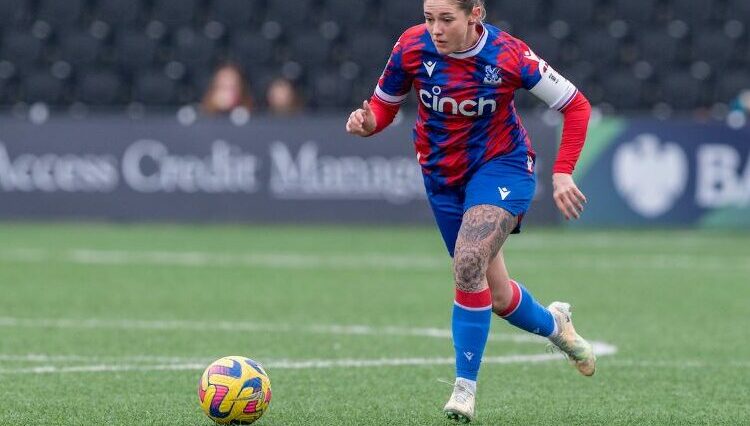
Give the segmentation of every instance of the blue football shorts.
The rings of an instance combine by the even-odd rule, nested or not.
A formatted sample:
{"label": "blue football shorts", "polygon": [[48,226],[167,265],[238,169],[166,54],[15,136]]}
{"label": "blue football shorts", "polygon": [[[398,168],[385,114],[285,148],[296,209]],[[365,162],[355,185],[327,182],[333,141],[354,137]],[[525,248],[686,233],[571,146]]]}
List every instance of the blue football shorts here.
{"label": "blue football shorts", "polygon": [[464,185],[454,187],[436,186],[425,176],[425,185],[429,203],[449,253],[453,257],[455,245],[463,215],[467,210],[476,205],[491,205],[499,207],[518,217],[520,221],[513,233],[519,233],[522,217],[528,210],[536,190],[536,180],[534,171],[534,160],[528,153],[526,147],[522,145],[509,153],[495,158],[482,165],[472,174]]}

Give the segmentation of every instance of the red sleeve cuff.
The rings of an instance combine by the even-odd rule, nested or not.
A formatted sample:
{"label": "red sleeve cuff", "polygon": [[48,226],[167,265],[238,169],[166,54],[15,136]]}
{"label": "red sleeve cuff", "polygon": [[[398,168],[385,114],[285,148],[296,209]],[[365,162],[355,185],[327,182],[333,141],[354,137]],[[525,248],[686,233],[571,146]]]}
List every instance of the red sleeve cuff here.
{"label": "red sleeve cuff", "polygon": [[376,95],[373,95],[369,102],[371,108],[376,118],[376,127],[374,131],[370,136],[378,133],[391,124],[397,113],[400,107],[400,104],[394,104],[385,102]]}
{"label": "red sleeve cuff", "polygon": [[585,142],[591,110],[591,106],[585,96],[580,91],[562,110],[564,115],[562,136],[557,158],[553,166],[553,173],[561,173],[572,174]]}

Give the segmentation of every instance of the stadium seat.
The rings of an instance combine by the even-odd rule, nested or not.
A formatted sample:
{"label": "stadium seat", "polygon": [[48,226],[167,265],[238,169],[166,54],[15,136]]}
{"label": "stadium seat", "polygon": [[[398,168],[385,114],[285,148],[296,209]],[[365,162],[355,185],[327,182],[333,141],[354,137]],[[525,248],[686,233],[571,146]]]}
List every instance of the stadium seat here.
{"label": "stadium seat", "polygon": [[77,80],[76,95],[79,101],[91,105],[115,105],[122,102],[121,96],[122,84],[118,73],[112,70],[100,69],[95,69],[79,73]]}
{"label": "stadium seat", "polygon": [[30,7],[31,0],[0,0],[0,28],[6,28],[17,27],[24,23],[27,20]]}
{"label": "stadium seat", "polygon": [[143,5],[142,0],[98,0],[95,5],[93,15],[95,19],[102,21],[115,28],[119,28],[132,25],[140,18],[143,11]]}
{"label": "stadium seat", "polygon": [[622,20],[629,24],[633,24],[637,26],[641,26],[646,23],[654,20],[656,3],[656,0],[640,0],[636,1],[630,0],[614,0],[612,18]]}
{"label": "stadium seat", "polygon": [[7,60],[17,68],[19,73],[23,73],[26,70],[37,65],[41,59],[43,51],[43,45],[40,40],[27,33],[10,31],[5,33],[2,40],[2,46],[0,50],[0,60]]}
{"label": "stadium seat", "polygon": [[209,3],[209,19],[213,20],[222,24],[229,28],[248,28],[251,22],[256,23],[260,22],[263,14],[265,13],[261,2],[257,1],[243,0],[214,0]]}
{"label": "stadium seat", "polygon": [[529,109],[538,107],[541,108],[543,104],[539,99],[534,96],[529,92],[524,90],[520,90],[515,93],[514,104],[516,108],[525,109]]}
{"label": "stadium seat", "polygon": [[272,0],[268,3],[266,16],[266,20],[276,21],[286,28],[293,28],[301,26],[309,26],[311,23],[311,16],[314,11],[311,0],[277,1]]}
{"label": "stadium seat", "polygon": [[713,8],[715,0],[671,0],[668,5],[669,15],[671,19],[678,19],[687,23],[691,26],[695,26],[700,27],[705,25],[705,23],[711,19],[713,15]]}
{"label": "stadium seat", "polygon": [[328,67],[317,69],[312,73],[311,84],[312,89],[311,104],[312,107],[326,109],[332,109],[342,105],[346,105],[351,97],[352,93],[352,84],[350,80],[343,79],[339,76],[337,68]]}
{"label": "stadium seat", "polygon": [[[374,92],[379,76],[371,72],[365,74],[360,78],[353,82],[351,90],[351,97],[349,101],[346,105],[347,108],[357,108],[362,105],[362,102],[371,98]],[[413,104],[408,100],[402,105],[402,108],[410,108]]]}
{"label": "stadium seat", "polygon": [[489,12],[493,20],[499,20],[509,22],[514,28],[518,29],[527,28],[528,24],[541,22],[542,20],[538,18],[541,7],[541,0],[527,0],[523,1],[511,0],[500,0],[497,5],[490,8]]}
{"label": "stadium seat", "polygon": [[531,49],[539,56],[553,66],[559,65],[560,53],[560,41],[550,35],[548,32],[540,30],[541,31],[535,31],[524,34],[523,39],[529,47]]}
{"label": "stadium seat", "polygon": [[609,99],[607,98],[607,94],[605,93],[601,82],[595,79],[585,82],[585,93],[587,98],[593,106],[602,103],[609,103]]}
{"label": "stadium seat", "polygon": [[43,102],[49,104],[56,105],[62,100],[64,87],[62,81],[54,77],[46,70],[39,69],[31,72],[22,80],[21,88],[24,99],[28,102]]}
{"label": "stadium seat", "polygon": [[154,40],[146,36],[142,31],[134,29],[123,29],[115,36],[116,63],[121,69],[127,73],[131,73],[154,65],[156,61],[157,44]]}
{"label": "stadium seat", "polygon": [[[424,21],[424,15],[422,1],[386,0],[382,0],[382,10],[383,22],[389,30],[388,35],[394,37],[398,37],[403,31],[412,26]],[[395,44],[395,39],[393,41]]]}
{"label": "stadium seat", "polygon": [[18,100],[18,91],[17,82],[13,79],[0,79],[0,104],[8,105],[16,103]]}
{"label": "stadium seat", "polygon": [[54,30],[58,30],[75,25],[80,19],[84,10],[84,0],[41,0],[36,18],[39,20],[44,21],[51,25]]}
{"label": "stadium seat", "polygon": [[246,69],[250,69],[276,62],[275,48],[273,43],[256,32],[248,29],[241,29],[231,34],[229,42],[230,58],[241,64]]}
{"label": "stadium seat", "polygon": [[91,66],[95,64],[99,58],[101,50],[101,40],[91,36],[88,32],[78,31],[73,31],[59,36],[59,58],[71,64],[74,68]]}
{"label": "stadium seat", "polygon": [[692,51],[694,61],[704,61],[708,63],[715,69],[722,69],[729,64],[735,50],[735,40],[726,36],[722,30],[712,30],[714,31],[704,33],[694,39]]}
{"label": "stadium seat", "polygon": [[750,89],[750,75],[746,70],[740,69],[735,71],[725,72],[721,72],[717,80],[717,84],[715,94],[715,99],[720,102],[730,103],[741,91]]}
{"label": "stadium seat", "polygon": [[585,58],[583,58],[571,64],[558,66],[554,68],[579,88],[580,91],[586,92],[586,84],[594,77],[595,69],[593,64]]}
{"label": "stadium seat", "polygon": [[318,66],[330,63],[331,55],[331,47],[328,41],[318,31],[307,31],[298,33],[290,39],[288,44],[289,48],[290,58],[306,67],[314,66]]}
{"label": "stadium seat", "polygon": [[257,65],[251,69],[245,70],[245,76],[247,80],[250,91],[255,101],[255,105],[265,105],[266,93],[269,86],[274,79],[280,77],[281,73],[279,67],[267,65]]}
{"label": "stadium seat", "polygon": [[335,22],[340,26],[344,27],[348,31],[352,31],[359,28],[370,19],[373,14],[370,8],[370,0],[324,0],[323,4],[322,17],[323,20],[330,20]]}
{"label": "stadium seat", "polygon": [[187,78],[189,84],[196,95],[195,100],[200,101],[207,90],[209,86],[214,70],[211,68],[207,68],[203,69],[191,69]]}
{"label": "stadium seat", "polygon": [[172,80],[168,78],[161,72],[157,70],[148,70],[137,76],[135,80],[133,95],[133,100],[151,106],[165,106],[173,104],[176,100],[176,83]]}
{"label": "stadium seat", "polygon": [[725,19],[735,19],[745,23],[746,28],[748,26],[748,22],[750,22],[750,1],[744,0],[728,0],[727,3]]}
{"label": "stadium seat", "polygon": [[619,60],[620,52],[620,41],[612,37],[606,29],[600,28],[578,34],[577,39],[577,43],[583,57],[579,58],[591,62],[601,67],[614,65]]}
{"label": "stadium seat", "polygon": [[590,25],[594,17],[594,11],[595,5],[594,0],[577,0],[573,1],[559,1],[553,2],[548,16],[550,21],[561,20],[568,23],[572,27],[585,26]]}
{"label": "stadium seat", "polygon": [[634,110],[640,106],[641,82],[634,77],[631,72],[624,70],[619,70],[608,75],[602,79],[602,85],[606,95],[605,101],[611,104],[621,110]]}
{"label": "stadium seat", "polygon": [[358,33],[349,40],[348,49],[348,54],[349,58],[363,69],[377,69],[380,73],[386,64],[392,50],[394,42],[378,32],[372,31]]}
{"label": "stadium seat", "polygon": [[[165,65],[174,60],[185,66],[185,72],[170,67],[170,76],[190,85],[171,97],[175,105],[188,95],[198,101],[218,59],[231,58],[252,76],[252,88],[260,98],[268,81],[282,74],[284,64],[297,63],[303,68],[299,88],[309,94],[312,107],[328,108],[338,102],[340,107],[350,108],[352,99],[370,95],[398,34],[423,20],[421,1],[389,0],[0,0],[0,61],[4,61],[0,103],[23,101],[28,91],[26,75],[42,82],[54,63],[57,79],[68,74],[58,61],[71,64],[74,87],[61,80],[62,94],[58,101],[80,97],[93,104],[94,92],[118,85],[116,97],[101,95],[103,105],[127,101],[145,83],[140,76],[146,69],[160,75]],[[750,47],[747,36],[750,25],[750,0],[585,0],[548,2],[540,0],[498,0],[488,5],[489,21],[525,41],[533,50],[583,89],[593,101],[605,101],[619,109],[646,108],[678,92],[677,87],[662,88],[666,75],[677,69],[689,74],[691,65],[705,61],[710,67],[710,76],[701,80],[697,95],[671,101],[676,107],[692,108],[714,97],[727,98],[744,79],[737,75],[750,67]],[[338,95],[329,91],[333,77],[338,79],[342,62],[353,61],[359,69],[350,72]],[[674,20],[686,22],[688,34],[675,38],[669,31]],[[628,31],[612,37],[612,19],[626,22]],[[281,25],[281,35],[270,34],[264,24],[272,20]],[[157,31],[147,23],[157,20],[165,25],[166,32]],[[569,24],[569,33],[551,24],[560,20]],[[536,107],[538,103],[521,98],[518,106]],[[724,27],[731,19],[744,24],[744,33],[735,25]],[[221,23],[223,31],[205,25],[208,20]],[[103,21],[107,26],[91,26],[92,21]],[[631,75],[636,64],[640,79]],[[32,22],[37,21],[49,23],[49,28]],[[691,71],[706,72],[696,65]],[[83,78],[83,70],[94,77]],[[172,82],[177,92],[179,83]]]}
{"label": "stadium seat", "polygon": [[215,58],[215,46],[212,40],[201,34],[196,32],[189,28],[183,28],[174,35],[174,42],[173,53],[176,60],[187,66],[188,70],[204,68],[210,68]]}
{"label": "stadium seat", "polygon": [[668,34],[662,29],[657,30],[648,30],[640,33],[637,41],[638,49],[638,57],[646,61],[655,66],[661,63],[670,63],[675,62],[678,58],[679,46],[679,41]]}
{"label": "stadium seat", "polygon": [[186,26],[190,26],[193,22],[197,11],[197,6],[198,0],[155,0],[153,10],[151,15],[151,19],[165,24],[169,29],[173,29]]}
{"label": "stadium seat", "polygon": [[665,72],[662,76],[659,87],[661,88],[662,100],[668,104],[674,109],[683,110],[700,106],[703,100],[701,96],[701,87],[705,85],[691,76],[689,72],[685,71],[676,71],[674,72]]}

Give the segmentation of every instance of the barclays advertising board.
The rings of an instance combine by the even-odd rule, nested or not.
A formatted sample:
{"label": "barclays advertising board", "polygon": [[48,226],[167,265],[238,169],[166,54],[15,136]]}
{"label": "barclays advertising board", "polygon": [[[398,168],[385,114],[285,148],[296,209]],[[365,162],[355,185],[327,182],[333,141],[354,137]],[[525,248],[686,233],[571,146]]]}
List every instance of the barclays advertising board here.
{"label": "barclays advertising board", "polygon": [[[78,120],[53,119],[39,126],[15,119],[0,119],[0,218],[19,219],[83,219],[129,221],[195,221],[353,223],[433,223],[411,140],[411,120],[406,119],[375,137],[363,139],[346,135],[342,117],[303,117],[291,120],[256,119],[243,126],[235,126],[224,120],[201,120],[188,126],[179,125],[171,116],[134,121],[123,118],[102,117]],[[540,198],[529,217],[530,222],[557,221],[545,184],[550,179],[548,174],[540,178]],[[541,139],[540,157],[547,151],[548,167],[554,155],[555,129],[532,121],[529,131]]]}
{"label": "barclays advertising board", "polygon": [[609,119],[591,127],[589,140],[576,172],[577,180],[589,199],[586,213],[578,225],[602,225],[611,226],[650,225],[750,227],[750,129],[733,129],[717,124],[701,124],[688,121],[626,120]]}

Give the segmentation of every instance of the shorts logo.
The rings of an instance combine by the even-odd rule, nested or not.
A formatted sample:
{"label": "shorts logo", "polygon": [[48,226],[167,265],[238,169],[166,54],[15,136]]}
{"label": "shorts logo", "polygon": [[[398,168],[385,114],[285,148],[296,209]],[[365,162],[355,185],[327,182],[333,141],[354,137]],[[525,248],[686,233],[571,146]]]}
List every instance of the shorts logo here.
{"label": "shorts logo", "polygon": [[490,66],[491,65],[485,65],[485,72],[484,83],[492,85],[499,85],[502,83],[502,79],[500,76],[500,72],[499,68]]}
{"label": "shorts logo", "polygon": [[507,196],[512,192],[509,190],[505,187],[498,187],[498,190],[500,194],[502,200],[504,200],[508,197]]}

